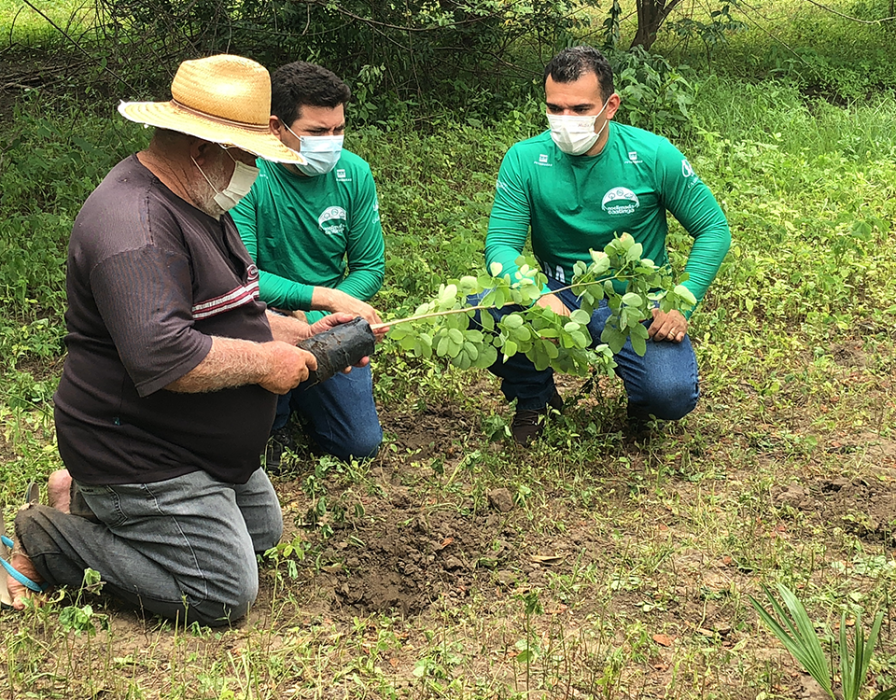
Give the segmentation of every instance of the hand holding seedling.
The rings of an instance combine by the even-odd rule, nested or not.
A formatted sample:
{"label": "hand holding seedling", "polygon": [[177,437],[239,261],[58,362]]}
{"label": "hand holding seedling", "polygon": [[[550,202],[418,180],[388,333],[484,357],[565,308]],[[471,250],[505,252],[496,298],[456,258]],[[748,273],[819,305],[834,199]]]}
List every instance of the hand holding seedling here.
{"label": "hand holding seedling", "polygon": [[275,340],[262,345],[265,353],[267,370],[262,378],[258,383],[264,388],[274,393],[282,395],[294,388],[308,377],[310,371],[317,369],[317,361],[312,353],[283,341]]}
{"label": "hand holding seedling", "polygon": [[312,295],[311,308],[324,310],[334,313],[340,313],[347,314],[353,317],[362,317],[372,326],[382,322],[376,310],[369,304],[337,289],[322,287],[315,287]]}
{"label": "hand holding seedling", "polygon": [[664,312],[659,309],[652,309],[653,320],[648,330],[648,336],[655,341],[661,341],[682,342],[687,332],[688,323],[687,320],[681,312],[676,310],[672,310],[668,312]]}

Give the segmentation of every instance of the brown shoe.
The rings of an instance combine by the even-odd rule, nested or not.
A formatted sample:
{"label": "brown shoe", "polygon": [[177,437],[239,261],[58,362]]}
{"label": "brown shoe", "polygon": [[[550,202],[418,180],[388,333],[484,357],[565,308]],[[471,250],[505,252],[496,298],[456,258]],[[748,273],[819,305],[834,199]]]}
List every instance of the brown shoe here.
{"label": "brown shoe", "polygon": [[511,433],[516,443],[525,447],[540,436],[543,430],[545,420],[550,408],[561,412],[563,405],[563,400],[556,391],[549,400],[548,405],[541,409],[525,410],[517,410],[511,424]]}

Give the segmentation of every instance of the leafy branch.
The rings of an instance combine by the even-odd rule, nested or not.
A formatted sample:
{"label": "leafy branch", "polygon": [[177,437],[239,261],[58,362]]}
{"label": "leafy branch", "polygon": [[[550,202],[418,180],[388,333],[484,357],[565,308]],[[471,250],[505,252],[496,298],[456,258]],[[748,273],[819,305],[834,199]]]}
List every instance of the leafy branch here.
{"label": "leafy branch", "polygon": [[[630,339],[636,353],[644,356],[648,334],[643,322],[650,319],[655,304],[663,311],[690,309],[697,303],[693,295],[683,284],[676,283],[668,267],[661,267],[649,259],[642,259],[643,247],[628,233],[614,239],[603,251],[590,251],[591,263],[580,261],[575,264],[572,283],[560,289],[543,292],[548,278],[522,257],[517,259],[518,268],[512,276],[494,262],[489,274],[465,276],[441,285],[433,299],[419,306],[411,317],[387,321],[391,329],[389,334],[404,350],[424,358],[445,358],[462,369],[473,367],[488,368],[501,356],[504,362],[519,352],[527,356],[538,369],[552,368],[560,372],[586,376],[595,368],[609,374],[615,366],[614,357]],[[567,317],[537,304],[538,298],[574,289],[581,305]],[[603,300],[607,301],[610,314],[596,348],[587,327],[593,312]],[[513,306],[518,308],[496,320],[489,311]],[[478,313],[479,324],[470,324]]]}

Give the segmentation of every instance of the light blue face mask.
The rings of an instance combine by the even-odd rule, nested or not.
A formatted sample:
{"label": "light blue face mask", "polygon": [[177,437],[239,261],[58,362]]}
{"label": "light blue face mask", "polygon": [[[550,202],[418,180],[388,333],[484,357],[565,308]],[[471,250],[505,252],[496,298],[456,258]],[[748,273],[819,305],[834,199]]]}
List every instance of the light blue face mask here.
{"label": "light blue face mask", "polygon": [[296,164],[297,168],[304,174],[308,176],[316,176],[328,173],[335,167],[341,155],[345,135],[307,136],[298,136],[286,125],[287,130],[299,139],[300,143],[299,151],[306,160],[307,164]]}

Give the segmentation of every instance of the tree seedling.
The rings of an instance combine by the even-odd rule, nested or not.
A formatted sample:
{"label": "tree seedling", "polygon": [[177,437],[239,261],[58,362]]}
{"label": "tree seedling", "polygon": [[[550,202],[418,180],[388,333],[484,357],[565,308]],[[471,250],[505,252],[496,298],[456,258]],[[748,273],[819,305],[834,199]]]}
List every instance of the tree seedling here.
{"label": "tree seedling", "polygon": [[[403,349],[423,358],[440,357],[463,369],[473,367],[488,368],[501,356],[504,362],[521,352],[540,370],[550,367],[560,372],[586,377],[594,367],[609,375],[615,366],[613,358],[629,339],[636,354],[645,355],[648,332],[643,322],[652,318],[652,309],[685,311],[696,305],[696,299],[687,287],[675,281],[670,270],[641,257],[644,248],[626,233],[609,243],[603,251],[590,251],[591,263],[575,263],[573,281],[562,289],[546,290],[547,277],[522,257],[517,259],[518,270],[512,276],[494,262],[489,274],[467,276],[442,284],[432,300],[419,306],[414,315],[382,324],[391,327],[389,335]],[[538,298],[573,289],[582,306],[566,317],[537,304]],[[598,345],[592,348],[592,339],[587,327],[593,312],[605,298],[610,312]],[[489,311],[515,306],[516,310],[496,320]]]}

